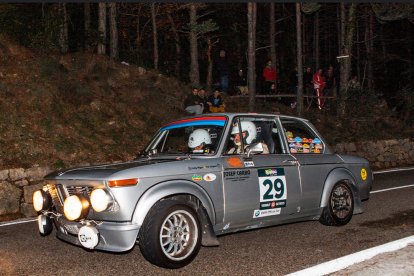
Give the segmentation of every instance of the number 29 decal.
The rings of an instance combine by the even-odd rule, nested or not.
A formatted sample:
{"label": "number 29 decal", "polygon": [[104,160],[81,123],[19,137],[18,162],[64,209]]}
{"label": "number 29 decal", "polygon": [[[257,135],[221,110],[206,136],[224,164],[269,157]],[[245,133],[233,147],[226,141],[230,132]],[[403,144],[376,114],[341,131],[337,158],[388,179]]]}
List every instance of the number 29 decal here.
{"label": "number 29 decal", "polygon": [[269,168],[267,169],[260,169],[258,170],[260,193],[260,210],[269,209],[281,207],[286,207],[287,192],[286,179],[283,168]]}

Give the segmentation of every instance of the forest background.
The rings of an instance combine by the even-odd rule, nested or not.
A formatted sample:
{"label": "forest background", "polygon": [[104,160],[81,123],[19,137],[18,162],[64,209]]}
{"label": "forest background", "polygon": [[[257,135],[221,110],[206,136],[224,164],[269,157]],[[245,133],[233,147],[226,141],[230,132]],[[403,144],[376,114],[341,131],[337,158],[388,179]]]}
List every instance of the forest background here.
{"label": "forest background", "polygon": [[[57,167],[84,162],[98,162],[129,159],[145,144],[159,125],[184,114],[181,103],[191,87],[203,85],[209,91],[215,87],[218,78],[215,66],[220,50],[226,50],[230,71],[230,94],[234,94],[238,71],[244,71],[250,96],[246,99],[226,97],[228,111],[275,112],[305,116],[311,120],[332,143],[354,140],[412,137],[414,117],[413,42],[414,4],[336,3],[323,4],[311,3],[238,3],[226,4],[178,3],[35,3],[31,4],[0,4],[0,146],[0,167],[37,164],[53,164]],[[318,111],[303,98],[303,68],[308,65],[314,70],[320,67],[326,69],[330,64],[336,69],[338,88],[330,109]],[[268,58],[272,60],[278,72],[278,91],[283,94],[295,93],[298,106],[293,110],[274,100],[263,100],[256,97],[263,90],[262,70]],[[348,84],[352,76],[357,76],[361,88],[350,90]],[[297,72],[298,89],[292,90],[292,73],[296,68],[301,68]]]}

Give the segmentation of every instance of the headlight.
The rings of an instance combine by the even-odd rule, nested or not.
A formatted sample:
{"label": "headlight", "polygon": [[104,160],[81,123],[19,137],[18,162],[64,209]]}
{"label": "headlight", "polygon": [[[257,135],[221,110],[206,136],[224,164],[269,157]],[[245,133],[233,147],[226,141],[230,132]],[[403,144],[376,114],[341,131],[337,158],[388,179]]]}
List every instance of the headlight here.
{"label": "headlight", "polygon": [[43,190],[38,190],[33,193],[33,206],[36,212],[37,211],[38,212],[42,210],[47,210],[50,208],[51,204],[51,199],[50,195]]}
{"label": "headlight", "polygon": [[65,199],[64,204],[64,213],[66,218],[71,221],[76,220],[80,218],[85,218],[88,213],[90,204],[86,198],[82,196],[73,195]]}
{"label": "headlight", "polygon": [[112,198],[105,190],[98,188],[92,191],[90,198],[91,204],[93,209],[97,212],[101,212],[106,210],[110,207],[112,203]]}

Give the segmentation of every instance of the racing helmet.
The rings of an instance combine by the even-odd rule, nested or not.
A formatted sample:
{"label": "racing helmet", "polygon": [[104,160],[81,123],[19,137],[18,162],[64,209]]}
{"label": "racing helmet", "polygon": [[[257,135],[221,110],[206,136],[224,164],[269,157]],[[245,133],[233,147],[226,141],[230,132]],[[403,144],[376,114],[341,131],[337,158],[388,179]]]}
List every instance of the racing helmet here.
{"label": "racing helmet", "polygon": [[[257,134],[257,132],[256,127],[254,123],[250,121],[242,121],[241,124],[241,128],[242,132],[247,132],[245,139],[246,144],[250,145],[255,138],[256,138]],[[235,134],[239,133],[238,123],[232,129],[231,133],[232,135]]]}
{"label": "racing helmet", "polygon": [[188,142],[188,147],[191,148],[195,148],[203,143],[206,144],[210,144],[212,143],[210,135],[207,130],[203,129],[196,129],[190,134]]}

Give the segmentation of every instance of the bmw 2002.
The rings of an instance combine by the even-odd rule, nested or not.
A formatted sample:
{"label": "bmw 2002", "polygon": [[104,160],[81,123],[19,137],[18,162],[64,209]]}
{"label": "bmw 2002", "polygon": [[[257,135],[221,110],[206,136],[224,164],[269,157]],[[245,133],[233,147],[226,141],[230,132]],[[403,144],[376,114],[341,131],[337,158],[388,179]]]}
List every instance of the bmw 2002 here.
{"label": "bmw 2002", "polygon": [[127,162],[76,168],[54,172],[46,176],[43,188],[33,194],[34,209],[39,212],[38,221],[39,230],[42,235],[50,234],[55,227],[57,237],[70,243],[90,249],[118,252],[127,251],[138,243],[144,257],[155,265],[168,268],[180,268],[190,263],[196,256],[201,246],[219,246],[217,236],[228,233],[297,221],[318,220],[324,225],[339,226],[347,224],[353,215],[362,212],[362,201],[369,199],[373,178],[368,161],[360,157],[336,154],[332,150],[308,120],[296,117],[266,114],[225,113],[203,115],[181,119],[162,126],[135,160]]}

